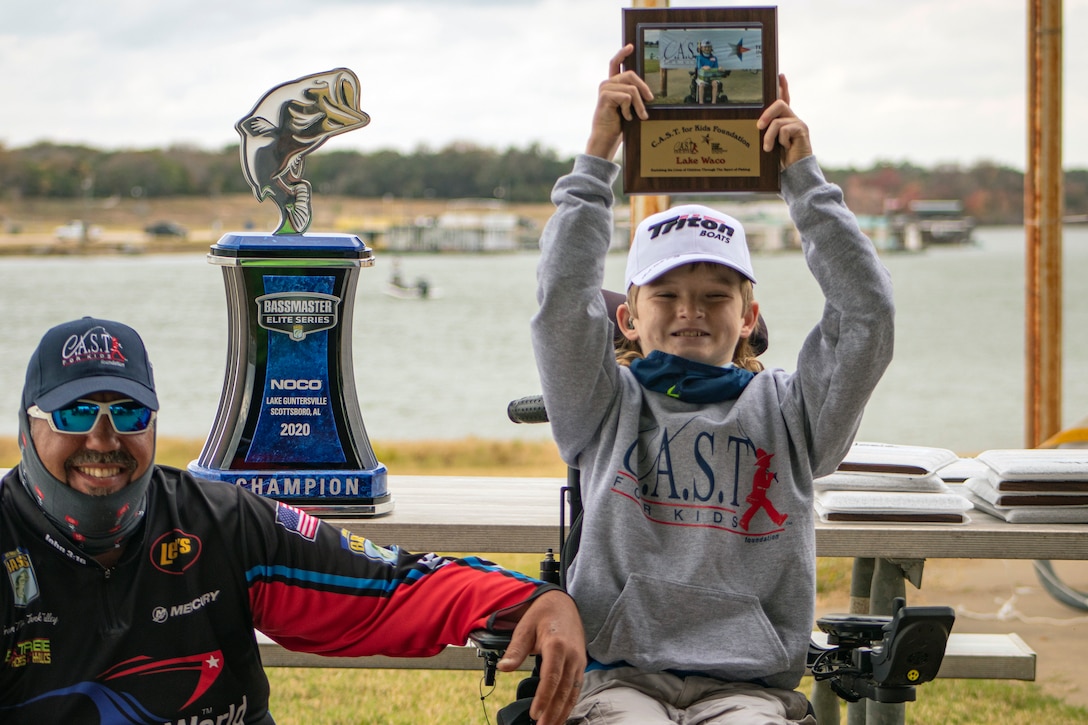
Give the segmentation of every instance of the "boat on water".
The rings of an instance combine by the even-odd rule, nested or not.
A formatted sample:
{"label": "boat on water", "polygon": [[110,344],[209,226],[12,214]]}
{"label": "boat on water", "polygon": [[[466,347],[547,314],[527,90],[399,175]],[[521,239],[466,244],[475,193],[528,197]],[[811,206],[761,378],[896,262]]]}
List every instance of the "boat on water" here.
{"label": "boat on water", "polygon": [[394,258],[391,277],[383,289],[385,295],[398,299],[429,299],[435,297],[437,292],[425,277],[419,277],[412,283],[406,282],[402,272],[399,259]]}
{"label": "boat on water", "polygon": [[439,291],[432,287],[426,280],[421,278],[412,285],[406,285],[396,280],[392,280],[387,283],[383,289],[383,293],[391,297],[398,299],[432,299],[439,296]]}
{"label": "boat on water", "polygon": [[419,277],[412,283],[407,283],[404,279],[398,260],[394,259],[392,275],[383,289],[385,295],[398,299],[429,299],[435,297],[437,292],[425,277]]}

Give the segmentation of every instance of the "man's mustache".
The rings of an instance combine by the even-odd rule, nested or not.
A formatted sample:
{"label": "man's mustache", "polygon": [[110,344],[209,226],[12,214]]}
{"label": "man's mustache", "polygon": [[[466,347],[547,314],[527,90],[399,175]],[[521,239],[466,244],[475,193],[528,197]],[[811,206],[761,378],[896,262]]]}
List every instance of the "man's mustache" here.
{"label": "man's mustache", "polygon": [[135,469],[137,463],[134,457],[126,451],[120,450],[105,452],[85,451],[77,453],[70,457],[65,464],[69,467],[96,466],[106,466],[119,465],[130,470]]}

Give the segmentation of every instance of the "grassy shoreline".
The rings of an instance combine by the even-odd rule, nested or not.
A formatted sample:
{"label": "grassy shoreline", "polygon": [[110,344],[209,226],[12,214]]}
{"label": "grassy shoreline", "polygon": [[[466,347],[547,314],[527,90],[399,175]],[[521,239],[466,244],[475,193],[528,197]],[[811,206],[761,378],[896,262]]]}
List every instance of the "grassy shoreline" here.
{"label": "grassy shoreline", "polygon": [[[372,442],[376,456],[389,470],[390,475],[438,475],[536,477],[565,477],[566,470],[552,441],[496,440],[466,438],[453,440],[437,440]],[[156,463],[182,468],[198,457],[204,444],[203,440],[159,436],[157,443]],[[20,456],[15,436],[0,437],[0,468],[10,468],[17,464]]]}

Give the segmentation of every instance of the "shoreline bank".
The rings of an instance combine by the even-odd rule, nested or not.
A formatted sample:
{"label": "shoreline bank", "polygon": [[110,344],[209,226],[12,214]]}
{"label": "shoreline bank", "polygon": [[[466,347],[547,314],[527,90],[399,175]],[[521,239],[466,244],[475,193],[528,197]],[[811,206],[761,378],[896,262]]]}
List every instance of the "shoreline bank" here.
{"label": "shoreline bank", "polygon": [[[566,469],[552,440],[497,440],[474,438],[450,440],[388,441],[371,441],[376,457],[389,471],[390,475],[429,475],[536,477],[565,477]],[[205,440],[159,436],[157,443],[155,463],[182,468],[199,456]],[[0,469],[12,468],[18,464],[20,454],[15,436],[0,436]]]}

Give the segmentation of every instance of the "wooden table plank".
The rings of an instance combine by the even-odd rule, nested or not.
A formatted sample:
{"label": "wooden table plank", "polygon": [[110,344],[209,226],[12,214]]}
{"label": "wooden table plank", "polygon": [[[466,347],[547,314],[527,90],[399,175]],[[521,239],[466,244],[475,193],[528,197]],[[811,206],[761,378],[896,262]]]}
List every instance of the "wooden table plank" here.
{"label": "wooden table plank", "polygon": [[[540,553],[559,544],[559,493],[566,479],[544,478],[389,476],[389,489],[396,503],[391,515],[368,519],[325,518],[329,523],[369,537],[380,544],[397,544],[409,550],[492,553]],[[900,559],[949,558],[1014,559],[1088,559],[1088,524],[1010,524],[979,511],[971,511],[969,524],[817,523],[816,533],[817,555],[828,557],[866,557]]]}

